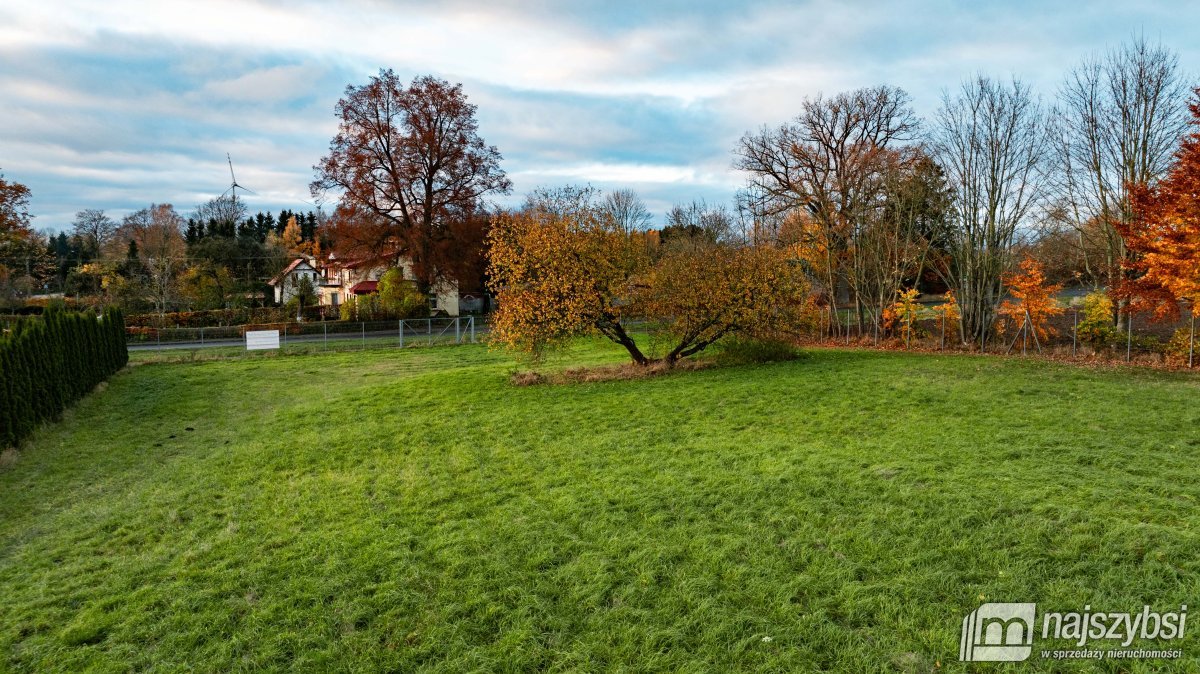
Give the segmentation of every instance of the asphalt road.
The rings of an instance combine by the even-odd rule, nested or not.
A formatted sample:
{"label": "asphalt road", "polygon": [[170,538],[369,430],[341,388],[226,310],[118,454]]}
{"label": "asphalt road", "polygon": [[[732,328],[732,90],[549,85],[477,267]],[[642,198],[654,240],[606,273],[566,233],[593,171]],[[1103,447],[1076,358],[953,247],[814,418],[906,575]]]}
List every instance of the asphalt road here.
{"label": "asphalt road", "polygon": [[[281,335],[281,348],[291,344],[320,344],[330,342],[348,342],[370,340],[377,344],[386,339],[393,339],[399,346],[399,336],[397,330],[382,330],[384,331],[345,332],[325,334]],[[127,344],[130,351],[191,350],[207,348],[232,347],[245,347],[245,340],[241,337],[184,341],[144,342]],[[428,342],[431,336],[425,331],[406,330],[404,336],[405,344],[419,344]],[[433,336],[434,342],[445,343],[453,342],[455,332],[451,329],[439,335],[439,328],[435,327]],[[470,330],[463,329],[461,333],[462,342],[470,342]],[[474,330],[477,337],[487,331],[478,327]]]}

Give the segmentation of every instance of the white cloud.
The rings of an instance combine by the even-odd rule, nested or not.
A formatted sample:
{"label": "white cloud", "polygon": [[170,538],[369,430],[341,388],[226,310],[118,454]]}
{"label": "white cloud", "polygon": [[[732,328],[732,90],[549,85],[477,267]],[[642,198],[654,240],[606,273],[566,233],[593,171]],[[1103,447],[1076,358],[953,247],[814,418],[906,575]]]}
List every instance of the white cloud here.
{"label": "white cloud", "polygon": [[515,173],[514,178],[525,179],[533,177],[569,182],[588,181],[617,184],[688,184],[716,186],[726,186],[730,184],[729,175],[705,173],[692,166],[600,163],[586,164],[524,171]]}
{"label": "white cloud", "polygon": [[961,4],[938,0],[817,0],[744,4],[695,0],[685,5],[610,1],[531,4],[517,0],[287,2],[271,0],[45,0],[11,3],[0,9],[1,162],[11,177],[28,174],[47,215],[86,206],[173,200],[186,210],[208,189],[225,189],[225,152],[233,153],[240,180],[257,190],[264,207],[301,207],[314,164],[334,132],[333,106],[347,83],[363,83],[381,67],[394,67],[402,78],[424,72],[466,83],[467,94],[480,106],[481,133],[500,147],[518,190],[558,181],[636,186],[652,205],[684,200],[689,189],[698,196],[731,194],[741,178],[729,168],[731,149],[742,132],[789,119],[805,97],[884,82],[909,89],[918,112],[928,115],[937,107],[939,92],[977,71],[1022,75],[1048,98],[1063,71],[1087,52],[1118,42],[1137,29],[1180,50],[1185,68],[1196,72],[1200,57],[1193,6],[1164,0],[1138,2]]}
{"label": "white cloud", "polygon": [[313,66],[303,65],[289,65],[268,68],[252,71],[234,78],[212,81],[205,84],[200,93],[205,96],[213,96],[227,100],[262,103],[281,102],[307,95],[304,90],[320,77],[320,69]]}

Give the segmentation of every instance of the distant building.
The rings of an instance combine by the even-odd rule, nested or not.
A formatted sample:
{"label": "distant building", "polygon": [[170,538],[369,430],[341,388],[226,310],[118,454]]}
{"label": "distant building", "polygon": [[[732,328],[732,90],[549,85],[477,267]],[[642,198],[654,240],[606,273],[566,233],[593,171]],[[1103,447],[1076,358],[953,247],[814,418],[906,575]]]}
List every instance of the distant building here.
{"label": "distant building", "polygon": [[320,295],[321,279],[321,273],[307,258],[296,258],[282,271],[267,283],[274,288],[275,303],[284,304],[297,294],[301,279],[307,278],[311,283],[314,290]]}
{"label": "distant building", "polygon": [[[320,304],[324,306],[337,307],[349,297],[377,292],[379,280],[387,270],[387,266],[356,260],[339,261],[334,253],[320,267],[320,284],[313,283],[318,293]],[[460,311],[457,282],[447,281],[437,284],[428,296],[431,312],[457,317]],[[416,283],[416,278],[413,273],[411,260],[406,257],[399,257],[395,266],[400,269],[404,279]]]}

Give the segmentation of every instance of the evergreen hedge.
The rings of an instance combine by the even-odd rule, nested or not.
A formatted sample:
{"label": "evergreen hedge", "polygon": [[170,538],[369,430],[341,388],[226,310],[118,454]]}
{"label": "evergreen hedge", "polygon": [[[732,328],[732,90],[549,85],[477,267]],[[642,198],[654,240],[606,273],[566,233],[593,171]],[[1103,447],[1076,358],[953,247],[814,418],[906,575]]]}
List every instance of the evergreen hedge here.
{"label": "evergreen hedge", "polygon": [[58,419],[65,408],[83,396],[127,363],[124,320],[119,309],[107,309],[101,317],[88,313],[74,313],[51,307],[39,318],[23,318],[12,324],[8,333],[0,336],[0,448],[16,446],[43,422]]}

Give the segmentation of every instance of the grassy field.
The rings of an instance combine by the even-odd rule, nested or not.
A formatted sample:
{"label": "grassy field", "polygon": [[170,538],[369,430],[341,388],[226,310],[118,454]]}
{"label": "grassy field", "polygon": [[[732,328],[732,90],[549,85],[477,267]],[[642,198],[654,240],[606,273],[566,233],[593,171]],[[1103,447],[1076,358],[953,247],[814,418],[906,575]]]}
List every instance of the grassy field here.
{"label": "grassy field", "polygon": [[[1168,373],[1076,369],[1043,361],[818,350],[790,363],[709,369],[642,380],[518,388],[507,384],[512,363],[483,347],[465,346],[141,365],[122,373],[33,440],[0,475],[0,669],[27,671],[98,669],[364,671],[895,671],[966,670],[957,660],[961,619],[983,601],[1022,601],[1057,610],[1137,611],[1200,604],[1200,378]],[[1198,670],[1200,640],[1189,630],[1180,662],[1107,663],[1109,671]],[[570,363],[618,361],[620,352],[587,343],[568,356]],[[1006,669],[1089,670],[1096,666],[1035,661]]]}

